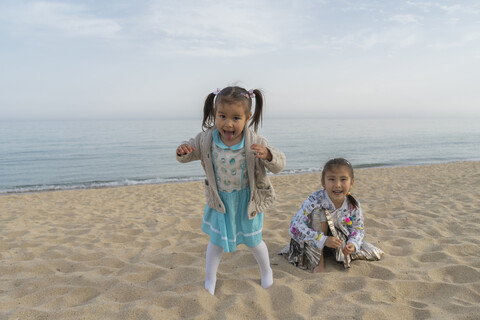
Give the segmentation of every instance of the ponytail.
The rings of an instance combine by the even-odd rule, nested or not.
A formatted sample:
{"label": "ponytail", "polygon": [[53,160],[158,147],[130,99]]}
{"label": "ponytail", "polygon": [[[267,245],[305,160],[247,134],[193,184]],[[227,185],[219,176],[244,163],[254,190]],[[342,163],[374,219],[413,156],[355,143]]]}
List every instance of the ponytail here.
{"label": "ponytail", "polygon": [[263,101],[264,100],[262,92],[259,89],[255,89],[252,91],[255,96],[255,109],[254,113],[252,117],[252,120],[249,126],[250,128],[253,124],[254,131],[257,132],[259,124],[261,124],[262,121]]}
{"label": "ponytail", "polygon": [[347,198],[351,205],[356,209],[360,208],[359,207],[358,201],[349,193],[347,194]]}
{"label": "ponytail", "polygon": [[215,121],[215,117],[214,104],[215,93],[210,93],[205,100],[203,113],[204,113],[202,125],[202,130],[207,129],[214,126]]}

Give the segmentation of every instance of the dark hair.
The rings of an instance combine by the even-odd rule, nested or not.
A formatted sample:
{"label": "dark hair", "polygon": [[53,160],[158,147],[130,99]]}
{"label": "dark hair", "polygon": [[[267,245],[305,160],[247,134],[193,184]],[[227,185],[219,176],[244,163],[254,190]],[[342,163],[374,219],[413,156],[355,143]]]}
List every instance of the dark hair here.
{"label": "dark hair", "polygon": [[[326,172],[332,170],[334,167],[339,166],[344,166],[348,168],[351,180],[352,179],[354,179],[354,173],[352,164],[347,160],[343,158],[335,158],[326,162],[323,168],[322,173],[321,179],[322,185],[325,185],[325,178]],[[354,207],[358,209],[358,202],[351,194],[347,194],[347,197],[349,201]]]}
{"label": "dark hair", "polygon": [[[231,86],[223,89],[217,94],[213,93],[210,93],[205,100],[204,107],[202,129],[207,129],[213,127],[215,123],[215,114],[217,103],[223,103],[228,104],[236,102],[241,102],[245,104],[247,116],[251,112],[252,104],[252,96],[246,89],[236,86]],[[261,124],[262,120],[263,103],[264,99],[262,92],[258,89],[254,89],[253,92],[255,99],[255,110],[249,127],[254,126],[254,131],[257,131],[259,124]]]}

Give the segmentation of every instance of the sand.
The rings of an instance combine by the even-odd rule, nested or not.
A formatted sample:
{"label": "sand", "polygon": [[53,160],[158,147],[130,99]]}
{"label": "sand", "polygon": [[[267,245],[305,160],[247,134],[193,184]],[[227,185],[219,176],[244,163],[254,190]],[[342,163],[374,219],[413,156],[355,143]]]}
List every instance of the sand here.
{"label": "sand", "polygon": [[237,252],[224,254],[219,268],[216,295],[212,296],[203,288],[205,255],[208,238],[200,229],[205,200],[201,182],[20,194],[0,196],[0,319],[438,319],[479,319],[480,309],[480,162],[463,162],[434,165],[356,170],[355,194],[362,204],[365,216],[366,239],[386,252],[384,259],[376,262],[354,261],[348,270],[331,259],[326,262],[326,274],[314,274],[298,269],[276,254],[289,242],[288,229],[290,219],[307,196],[320,188],[320,174],[282,175],[271,178],[279,198],[276,207],[266,211],[263,238],[269,249],[275,284],[265,291],[260,285],[260,274],[255,260],[246,247],[240,246]]}

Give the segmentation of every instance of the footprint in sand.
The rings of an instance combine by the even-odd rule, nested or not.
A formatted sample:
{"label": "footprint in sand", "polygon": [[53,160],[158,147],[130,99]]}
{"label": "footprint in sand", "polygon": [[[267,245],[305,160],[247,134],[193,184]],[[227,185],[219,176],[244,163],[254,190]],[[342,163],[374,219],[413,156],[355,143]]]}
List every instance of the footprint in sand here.
{"label": "footprint in sand", "polygon": [[480,279],[480,272],[473,268],[469,266],[461,265],[452,265],[448,266],[430,270],[428,273],[430,277],[434,280],[441,282],[452,283],[468,283],[472,282],[472,279]]}

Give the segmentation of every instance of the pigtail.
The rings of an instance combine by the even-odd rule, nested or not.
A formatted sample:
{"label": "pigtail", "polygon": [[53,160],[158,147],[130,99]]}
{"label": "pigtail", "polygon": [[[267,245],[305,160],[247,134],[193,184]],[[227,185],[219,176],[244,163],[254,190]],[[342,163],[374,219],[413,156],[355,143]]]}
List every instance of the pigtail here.
{"label": "pigtail", "polygon": [[358,201],[349,193],[347,194],[347,198],[351,205],[356,209],[360,208],[359,207]]}
{"label": "pigtail", "polygon": [[262,116],[263,106],[264,100],[262,92],[258,89],[255,89],[252,91],[255,96],[255,109],[251,122],[249,126],[251,127],[253,125],[255,133],[256,132],[257,132],[259,124],[261,124],[262,120]]}
{"label": "pigtail", "polygon": [[215,93],[210,93],[205,100],[203,113],[204,113],[202,125],[202,130],[207,129],[213,127],[215,122],[214,101],[215,97]]}

